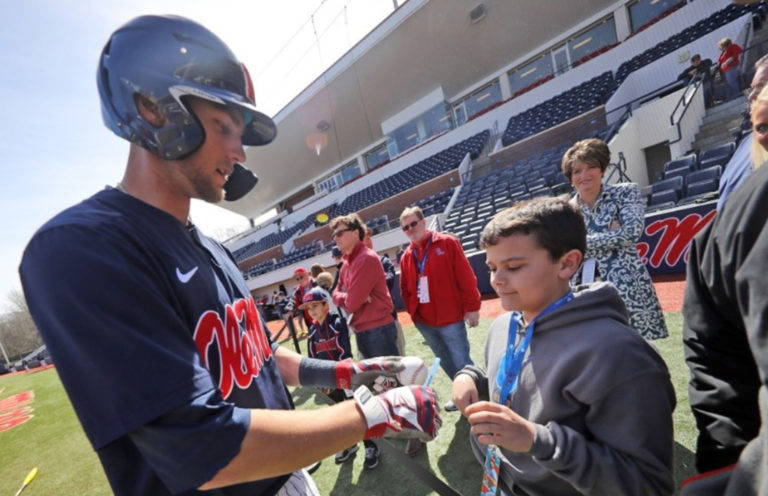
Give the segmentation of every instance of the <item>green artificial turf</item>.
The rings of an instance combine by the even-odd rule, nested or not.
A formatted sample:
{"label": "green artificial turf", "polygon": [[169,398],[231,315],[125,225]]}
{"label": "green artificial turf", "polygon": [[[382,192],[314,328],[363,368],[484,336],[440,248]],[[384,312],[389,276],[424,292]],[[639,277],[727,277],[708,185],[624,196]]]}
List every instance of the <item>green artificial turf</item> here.
{"label": "green artificial turf", "polygon": [[38,474],[22,494],[26,496],[41,495],[100,495],[111,494],[107,481],[96,456],[85,436],[65,393],[55,370],[51,368],[43,371],[11,376],[0,376],[0,400],[27,391],[34,391],[34,400],[26,405],[32,408],[33,418],[23,424],[0,433],[0,495],[14,495],[31,468],[38,467]]}
{"label": "green artificial turf", "polygon": [[[24,391],[34,390],[33,418],[24,424],[0,433],[0,495],[13,495],[31,468],[39,467],[38,476],[24,492],[22,496],[47,495],[107,495],[111,493],[97,459],[82,431],[53,368],[41,372],[11,376],[0,376],[0,400]],[[376,469],[368,471],[363,470],[362,442],[356,457],[347,463],[336,465],[332,456],[325,459],[313,475],[322,495],[423,496],[436,494],[385,453]],[[468,424],[459,413],[443,413],[443,425],[438,438],[413,459],[465,496],[478,494],[482,471],[470,451],[468,443]],[[683,360],[681,337],[681,317],[679,313],[666,314],[670,338],[654,342],[668,364],[679,402],[675,412],[675,475],[678,487],[681,479],[693,473],[693,454],[696,432],[687,397],[688,370]],[[422,356],[430,366],[435,358],[414,326],[405,326],[407,354]],[[485,337],[491,321],[483,319],[477,328],[468,330],[473,359],[481,364]],[[292,394],[298,408],[322,408],[326,403],[315,395],[313,388],[292,388]],[[450,381],[441,370],[433,382],[442,403],[450,399]],[[393,444],[402,449],[406,442],[396,439]]]}

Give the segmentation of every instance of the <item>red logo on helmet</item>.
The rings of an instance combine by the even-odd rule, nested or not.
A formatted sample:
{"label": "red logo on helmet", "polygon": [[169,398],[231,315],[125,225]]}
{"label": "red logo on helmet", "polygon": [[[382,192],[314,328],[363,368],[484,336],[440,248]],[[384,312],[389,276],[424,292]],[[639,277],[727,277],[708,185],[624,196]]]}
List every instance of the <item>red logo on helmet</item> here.
{"label": "red logo on helmet", "polygon": [[226,313],[224,323],[216,311],[207,311],[200,317],[193,336],[204,365],[209,368],[209,349],[215,340],[217,346],[220,366],[218,387],[226,400],[236,386],[245,390],[258,375],[265,362],[272,357],[271,346],[264,330],[253,298],[245,299],[241,299],[226,307]]}
{"label": "red logo on helmet", "polygon": [[245,85],[246,95],[251,102],[255,105],[255,94],[253,84],[249,72],[244,64],[240,62],[241,69],[242,69],[245,81]]}

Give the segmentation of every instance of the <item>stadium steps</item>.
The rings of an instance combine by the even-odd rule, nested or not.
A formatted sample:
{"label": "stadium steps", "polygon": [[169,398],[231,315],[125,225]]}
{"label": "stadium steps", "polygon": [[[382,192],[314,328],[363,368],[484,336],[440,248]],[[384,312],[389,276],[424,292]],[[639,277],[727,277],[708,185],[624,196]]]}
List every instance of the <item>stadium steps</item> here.
{"label": "stadium steps", "polygon": [[742,113],[747,109],[747,102],[745,97],[741,96],[728,102],[712,107],[708,109],[699,132],[696,134],[692,148],[701,150],[724,144],[734,139],[734,135],[739,129],[739,127],[744,117]]}

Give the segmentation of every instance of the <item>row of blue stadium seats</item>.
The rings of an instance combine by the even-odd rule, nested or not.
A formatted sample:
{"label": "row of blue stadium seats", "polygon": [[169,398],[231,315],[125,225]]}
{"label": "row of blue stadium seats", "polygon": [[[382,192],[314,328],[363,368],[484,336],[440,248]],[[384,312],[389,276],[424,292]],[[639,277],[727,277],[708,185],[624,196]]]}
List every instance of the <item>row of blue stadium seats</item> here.
{"label": "row of blue stadium seats", "polygon": [[662,179],[666,179],[676,176],[684,176],[694,171],[707,169],[717,165],[721,166],[724,170],[735,150],[736,145],[733,141],[725,144],[703,150],[697,153],[693,152],[679,158],[667,162],[664,166],[662,174]]}
{"label": "row of blue stadium seats", "polygon": [[702,200],[717,196],[722,168],[719,164],[705,169],[690,172],[687,176],[676,176],[661,180],[644,189],[647,201],[647,210],[651,211]]}
{"label": "row of blue stadium seats", "polygon": [[617,87],[611,71],[607,71],[600,75],[510,118],[503,134],[502,144],[506,146],[582,114],[587,111],[605,102],[613,93]]}
{"label": "row of blue stadium seats", "polygon": [[[334,205],[331,217],[358,211],[401,192],[405,191],[422,183],[456,168],[467,153],[472,157],[477,158],[487,143],[490,135],[489,131],[485,130],[417,163],[406,169],[362,190],[351,195],[338,205]],[[258,240],[248,244],[234,253],[235,258],[239,261],[284,243],[298,233],[308,229],[316,220],[316,212],[287,229],[275,233],[271,233]]]}

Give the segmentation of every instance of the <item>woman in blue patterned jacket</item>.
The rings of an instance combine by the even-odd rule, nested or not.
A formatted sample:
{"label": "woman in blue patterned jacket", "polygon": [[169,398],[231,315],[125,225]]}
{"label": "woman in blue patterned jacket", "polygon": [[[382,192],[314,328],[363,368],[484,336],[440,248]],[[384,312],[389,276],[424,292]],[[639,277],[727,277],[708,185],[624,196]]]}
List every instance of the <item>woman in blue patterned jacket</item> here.
{"label": "woman in blue patterned jacket", "polygon": [[602,184],[603,177],[610,160],[610,151],[606,143],[598,139],[587,139],[576,143],[565,152],[562,161],[562,171],[577,191],[572,201],[580,206],[588,229],[587,248],[582,278],[588,282],[596,270],[600,277],[616,286],[627,308],[631,325],[647,340],[667,337],[668,333],[658,299],[649,274],[636,249],[636,244],[643,232],[645,207],[638,185],[634,183]]}

